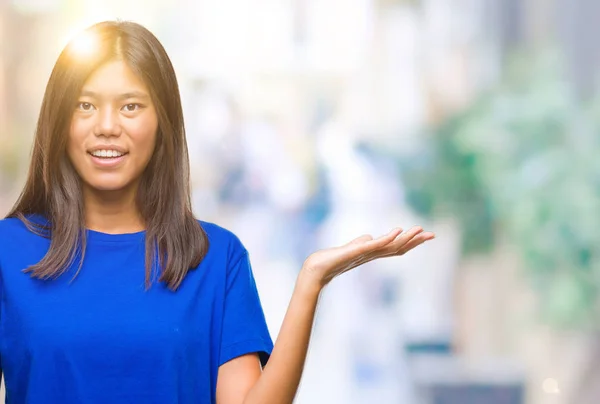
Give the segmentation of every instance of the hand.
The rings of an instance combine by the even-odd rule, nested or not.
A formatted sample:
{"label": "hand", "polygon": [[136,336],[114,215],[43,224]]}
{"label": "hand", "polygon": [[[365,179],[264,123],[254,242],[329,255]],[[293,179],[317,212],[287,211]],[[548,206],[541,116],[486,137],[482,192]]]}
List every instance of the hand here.
{"label": "hand", "polygon": [[376,239],[369,235],[364,235],[355,239],[344,245],[317,251],[309,256],[304,263],[302,270],[303,275],[316,282],[322,288],[334,278],[350,270],[368,262],[381,258],[403,255],[426,241],[433,239],[435,235],[431,232],[424,232],[420,226],[415,226],[403,233],[401,228],[396,228],[387,234]]}

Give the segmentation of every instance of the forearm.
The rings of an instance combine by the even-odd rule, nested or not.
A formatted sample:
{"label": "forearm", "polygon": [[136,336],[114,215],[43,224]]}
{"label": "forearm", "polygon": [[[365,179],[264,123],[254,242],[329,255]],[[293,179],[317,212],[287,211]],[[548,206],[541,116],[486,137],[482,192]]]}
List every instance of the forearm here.
{"label": "forearm", "polygon": [[322,288],[304,276],[301,272],[292,295],[291,300],[270,358],[264,370],[259,379],[247,395],[244,404],[287,404],[292,403],[297,391],[300,382],[308,348],[318,300]]}

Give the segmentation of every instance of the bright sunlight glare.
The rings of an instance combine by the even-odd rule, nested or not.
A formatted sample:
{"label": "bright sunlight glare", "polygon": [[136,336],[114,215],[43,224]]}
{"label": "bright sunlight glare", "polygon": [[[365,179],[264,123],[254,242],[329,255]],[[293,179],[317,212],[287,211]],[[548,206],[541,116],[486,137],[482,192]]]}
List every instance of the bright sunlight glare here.
{"label": "bright sunlight glare", "polygon": [[98,45],[98,41],[97,37],[93,34],[88,32],[83,32],[74,37],[70,44],[70,48],[74,55],[81,57],[85,57],[94,53],[94,51]]}

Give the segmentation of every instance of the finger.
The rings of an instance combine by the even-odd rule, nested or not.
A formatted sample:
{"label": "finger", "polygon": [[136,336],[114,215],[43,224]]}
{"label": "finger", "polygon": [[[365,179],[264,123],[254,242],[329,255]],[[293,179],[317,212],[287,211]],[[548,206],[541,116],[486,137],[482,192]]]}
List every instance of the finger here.
{"label": "finger", "polygon": [[[373,249],[373,242],[377,243],[381,242],[381,238],[374,240],[370,234],[365,234],[343,245],[336,248],[337,249],[344,252],[340,259],[350,260],[351,263],[358,259],[366,253],[367,253]],[[393,239],[395,235],[394,230],[386,235]]]}
{"label": "finger", "polygon": [[423,228],[420,226],[414,226],[405,232],[398,235],[394,240],[393,245],[390,245],[391,248],[400,248],[404,245],[411,241],[416,236],[423,232]]}
{"label": "finger", "polygon": [[389,244],[402,232],[402,228],[394,228],[388,233],[375,239],[370,235],[364,235],[357,238],[346,244],[345,247],[351,247],[352,253],[353,255],[357,255],[368,254],[375,251],[379,250]]}
{"label": "finger", "polygon": [[348,244],[361,244],[368,241],[373,240],[373,238],[371,235],[367,234],[362,236],[361,236],[349,242]]}
{"label": "finger", "polygon": [[408,237],[407,238],[409,239],[423,232],[425,230],[420,226],[413,226],[401,235]]}
{"label": "finger", "polygon": [[387,245],[395,240],[398,236],[398,235],[402,233],[402,228],[398,227],[393,229],[389,232],[387,234],[383,235],[378,238],[373,240],[369,243],[371,248],[380,248]]}
{"label": "finger", "polygon": [[388,233],[375,239],[370,240],[356,247],[356,253],[361,256],[364,255],[366,260],[370,260],[377,256],[381,255],[384,250],[395,240],[398,235],[402,233],[402,229],[398,227],[393,229]]}
{"label": "finger", "polygon": [[[414,239],[422,236],[424,229],[420,226],[415,226],[403,233],[398,235],[394,240],[394,241],[387,246],[384,251],[382,251],[384,257],[392,256],[401,255],[407,245]],[[430,232],[427,232],[428,235]]]}
{"label": "finger", "polygon": [[[378,258],[384,258],[402,255],[415,248],[419,245],[436,237],[435,234],[431,232],[426,232],[419,226],[415,226],[407,231],[396,235],[390,244],[386,245],[382,248],[369,250],[360,255],[359,258],[361,261],[360,265]],[[386,237],[390,235],[389,233]]]}
{"label": "finger", "polygon": [[435,234],[431,232],[423,232],[413,238],[405,245],[399,250],[398,255],[402,255],[422,244],[427,241],[431,240],[435,238]]}

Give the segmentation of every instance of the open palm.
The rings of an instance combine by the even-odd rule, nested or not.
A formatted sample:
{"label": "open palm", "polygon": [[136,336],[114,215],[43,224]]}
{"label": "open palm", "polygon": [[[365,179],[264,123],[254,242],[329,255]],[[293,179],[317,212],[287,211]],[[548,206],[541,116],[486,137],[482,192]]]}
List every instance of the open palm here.
{"label": "open palm", "polygon": [[396,228],[387,234],[375,239],[370,235],[363,235],[341,246],[320,250],[310,255],[305,262],[303,268],[318,280],[324,286],[337,276],[375,259],[402,255],[436,236],[431,232],[426,232],[419,226],[415,226],[403,233],[401,228]]}

